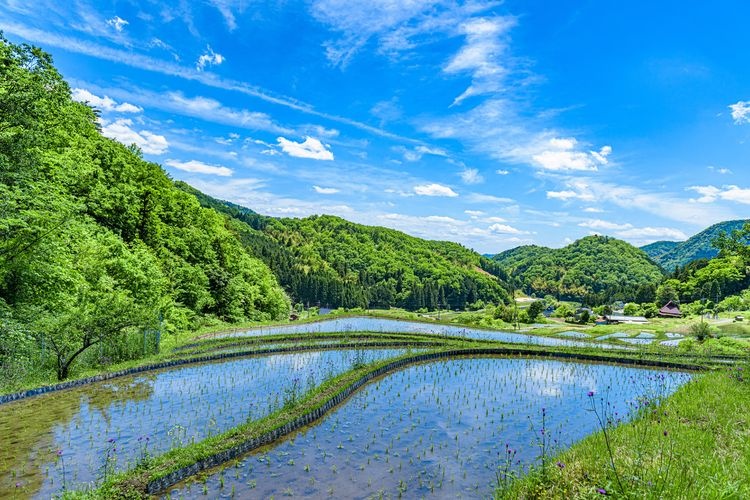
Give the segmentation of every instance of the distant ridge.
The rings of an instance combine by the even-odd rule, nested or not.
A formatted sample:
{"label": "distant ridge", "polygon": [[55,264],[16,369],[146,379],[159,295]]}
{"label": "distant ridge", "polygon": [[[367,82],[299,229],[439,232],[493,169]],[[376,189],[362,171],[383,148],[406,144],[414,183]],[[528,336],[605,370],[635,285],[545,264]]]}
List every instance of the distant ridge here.
{"label": "distant ridge", "polygon": [[727,221],[715,224],[695,235],[683,242],[660,241],[641,247],[655,262],[668,272],[672,272],[677,266],[682,267],[691,262],[698,259],[710,259],[718,256],[718,250],[712,246],[713,241],[723,232],[729,233],[734,230],[742,228],[750,219]]}

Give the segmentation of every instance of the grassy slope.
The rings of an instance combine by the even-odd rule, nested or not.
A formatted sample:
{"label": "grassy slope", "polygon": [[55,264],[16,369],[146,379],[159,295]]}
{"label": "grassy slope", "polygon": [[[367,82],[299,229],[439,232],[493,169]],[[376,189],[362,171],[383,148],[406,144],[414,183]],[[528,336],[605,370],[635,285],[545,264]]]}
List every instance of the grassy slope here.
{"label": "grassy slope", "polygon": [[608,430],[615,468],[611,465],[603,433],[590,436],[550,461],[546,476],[539,470],[516,482],[508,492],[498,491],[497,496],[513,498],[580,498],[601,497],[600,487],[609,495],[621,498],[750,498],[750,381],[745,373],[740,381],[736,374],[748,371],[737,368],[733,373],[722,371],[701,375],[681,388],[656,409],[649,409],[633,422]]}

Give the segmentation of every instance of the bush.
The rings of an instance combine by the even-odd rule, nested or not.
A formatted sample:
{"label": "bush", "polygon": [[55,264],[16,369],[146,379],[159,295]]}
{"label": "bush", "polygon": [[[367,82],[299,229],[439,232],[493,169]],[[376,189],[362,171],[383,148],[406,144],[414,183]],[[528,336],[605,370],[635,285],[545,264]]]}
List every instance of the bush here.
{"label": "bush", "polygon": [[642,314],[647,318],[652,318],[658,316],[659,308],[655,304],[651,303],[647,303],[641,305]]}
{"label": "bush", "polygon": [[624,307],[624,314],[627,316],[638,316],[642,314],[642,312],[641,308],[638,304],[634,303],[630,302],[632,303],[627,303]]}
{"label": "bush", "polygon": [[698,322],[700,323],[695,323],[690,326],[690,330],[692,335],[696,337],[699,342],[702,342],[714,335],[708,323],[704,322]]}

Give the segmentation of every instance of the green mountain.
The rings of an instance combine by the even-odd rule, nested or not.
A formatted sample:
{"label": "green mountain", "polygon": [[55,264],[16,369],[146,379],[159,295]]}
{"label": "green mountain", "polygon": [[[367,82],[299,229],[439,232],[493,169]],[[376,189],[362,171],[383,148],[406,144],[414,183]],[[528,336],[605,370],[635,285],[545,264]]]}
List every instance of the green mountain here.
{"label": "green mountain", "polygon": [[663,273],[643,251],[621,240],[603,236],[590,236],[581,239],[563,248],[553,249],[532,245],[515,248],[496,255],[493,259],[512,276],[526,293],[539,296],[550,294],[562,299],[578,300],[591,304],[598,304],[618,300],[644,302],[652,300],[657,287],[663,278]]}
{"label": "green mountain", "polygon": [[640,247],[643,251],[647,253],[654,261],[658,263],[659,259],[680,245],[680,242],[670,241],[659,241]]}
{"label": "green mountain", "polygon": [[392,229],[356,224],[334,216],[314,216],[302,219],[280,219],[262,216],[240,206],[211,198],[182,183],[177,183],[181,188],[197,197],[202,204],[232,217],[235,221],[233,229],[249,250],[267,263],[294,301],[331,307],[359,307],[382,308],[397,306],[412,310],[423,308],[434,309],[438,307],[461,308],[478,301],[498,303],[508,301],[503,271],[496,263],[456,243],[423,240]]}
{"label": "green mountain", "polygon": [[38,357],[39,351],[53,353],[59,378],[65,378],[74,360],[85,358],[92,363],[130,358],[142,354],[143,340],[137,340],[142,329],[163,326],[167,332],[201,325],[204,319],[218,318],[226,322],[285,318],[290,302],[271,271],[240,242],[227,217],[201,206],[196,197],[177,188],[160,166],[143,160],[137,148],[122,145],[99,134],[96,111],[71,99],[69,88],[53,66],[50,57],[39,49],[13,45],[0,38],[0,289],[0,375],[14,376],[50,359]]}
{"label": "green mountain", "polygon": [[692,261],[699,259],[710,259],[718,256],[718,250],[712,245],[714,240],[722,233],[730,233],[734,230],[741,229],[748,220],[734,220],[723,222],[713,225],[683,242],[670,242],[662,241],[653,243],[640,248],[645,252],[656,262],[669,272],[674,271],[676,267],[683,267]]}

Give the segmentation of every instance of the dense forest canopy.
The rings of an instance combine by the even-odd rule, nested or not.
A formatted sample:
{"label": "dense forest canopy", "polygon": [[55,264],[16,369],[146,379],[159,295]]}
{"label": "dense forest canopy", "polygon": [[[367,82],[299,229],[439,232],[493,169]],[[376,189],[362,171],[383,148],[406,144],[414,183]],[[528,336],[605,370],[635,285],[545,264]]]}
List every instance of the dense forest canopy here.
{"label": "dense forest canopy", "polygon": [[683,242],[660,241],[641,247],[653,260],[668,272],[672,272],[678,267],[684,267],[694,260],[715,258],[720,251],[712,244],[722,233],[730,233],[743,227],[747,220],[733,220],[715,224],[695,235]]}
{"label": "dense forest canopy", "polygon": [[652,301],[657,287],[663,278],[663,272],[648,257],[644,252],[623,241],[603,236],[590,236],[581,239],[563,248],[553,249],[536,246],[523,246],[495,255],[494,260],[519,282],[521,288],[527,293],[539,296],[552,295],[560,299],[578,300],[591,305],[604,304],[617,300],[643,302]]}
{"label": "dense forest canopy", "polygon": [[409,310],[446,308],[461,309],[478,302],[499,303],[508,301],[504,272],[496,263],[456,243],[422,240],[391,229],[356,224],[334,216],[314,216],[302,219],[279,219],[263,216],[243,207],[211,198],[182,183],[177,183],[181,188],[197,196],[201,203],[233,217],[237,222],[232,226],[246,246],[268,264],[293,299],[306,305],[318,305],[332,307],[354,307],[387,308],[395,305]]}
{"label": "dense forest canopy", "polygon": [[[71,99],[69,87],[54,68],[50,56],[39,49],[0,40],[0,368],[9,376],[30,364],[50,361],[36,357],[39,351],[49,353],[60,378],[66,377],[74,360],[84,353],[92,358],[118,359],[132,355],[126,341],[129,332],[158,327],[166,332],[198,325],[205,316],[231,321],[285,318],[290,302],[266,265],[255,257],[237,239],[224,216],[201,206],[195,197],[177,188],[159,165],[144,161],[136,147],[128,148],[99,134],[96,111]],[[99,350],[87,349],[100,343]]]}

